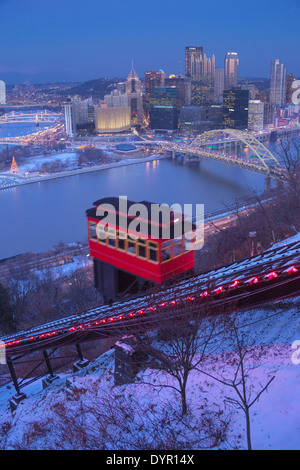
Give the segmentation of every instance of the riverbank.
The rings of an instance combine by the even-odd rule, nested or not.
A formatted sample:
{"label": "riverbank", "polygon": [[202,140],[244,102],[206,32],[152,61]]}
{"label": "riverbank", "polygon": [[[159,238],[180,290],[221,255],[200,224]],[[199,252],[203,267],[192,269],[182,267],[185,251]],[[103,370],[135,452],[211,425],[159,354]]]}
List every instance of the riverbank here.
{"label": "riverbank", "polygon": [[[170,158],[164,154],[160,154],[158,155],[152,155],[145,157],[133,157],[130,159],[126,159],[115,162],[108,163],[90,166],[91,167],[80,168],[49,174],[41,175],[33,177],[20,176],[16,174],[12,175],[5,173],[0,173],[0,190],[6,189],[27,184],[31,184],[56,179],[69,177],[81,174],[95,172],[109,169],[119,167],[154,161],[160,159]],[[5,178],[5,186],[3,183],[1,186],[1,177]],[[12,185],[7,182],[9,178],[12,178]]]}

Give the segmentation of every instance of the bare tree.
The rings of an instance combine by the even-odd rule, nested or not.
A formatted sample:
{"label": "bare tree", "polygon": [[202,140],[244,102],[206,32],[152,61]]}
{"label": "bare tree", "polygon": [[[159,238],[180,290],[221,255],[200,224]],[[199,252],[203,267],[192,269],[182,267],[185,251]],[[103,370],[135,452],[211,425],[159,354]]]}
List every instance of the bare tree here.
{"label": "bare tree", "polygon": [[230,388],[234,391],[234,396],[225,396],[225,401],[234,407],[243,411],[246,422],[246,434],[248,450],[252,450],[251,431],[250,410],[254,404],[258,401],[260,397],[268,388],[275,378],[275,375],[268,376],[264,385],[258,383],[254,376],[255,371],[261,366],[261,353],[260,348],[247,346],[244,339],[238,329],[236,322],[233,322],[230,332],[232,341],[235,347],[235,351],[233,355],[231,363],[220,369],[218,374],[212,374],[204,370],[198,370],[223,385]]}
{"label": "bare tree", "polygon": [[172,389],[180,395],[182,415],[186,414],[188,410],[187,399],[187,384],[191,372],[197,369],[205,357],[206,353],[211,352],[217,348],[218,342],[222,341],[222,332],[230,318],[225,313],[224,306],[214,310],[204,307],[194,306],[192,299],[181,312],[173,313],[171,318],[165,317],[164,321],[160,320],[157,329],[158,340],[153,341],[153,337],[149,336],[143,340],[142,349],[149,355],[156,359],[156,368],[164,371],[174,379],[174,383],[170,384],[157,385],[152,383],[153,386],[168,387]]}

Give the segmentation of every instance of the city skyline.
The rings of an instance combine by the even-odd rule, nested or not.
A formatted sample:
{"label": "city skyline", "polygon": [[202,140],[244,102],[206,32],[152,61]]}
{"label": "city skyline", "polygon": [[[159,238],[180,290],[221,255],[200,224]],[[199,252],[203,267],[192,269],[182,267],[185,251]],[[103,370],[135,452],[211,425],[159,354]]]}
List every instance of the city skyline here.
{"label": "city skyline", "polygon": [[251,3],[251,12],[237,2],[232,0],[224,4],[218,0],[207,3],[190,0],[188,8],[174,8],[174,3],[169,0],[151,2],[151,8],[144,11],[136,0],[132,1],[130,10],[119,1],[115,1],[113,12],[109,5],[102,5],[92,0],[87,0],[84,10],[81,4],[67,0],[63,3],[53,0],[50,7],[41,5],[37,0],[31,0],[30,4],[25,4],[18,0],[12,3],[2,0],[0,4],[0,23],[2,38],[0,49],[0,78],[8,84],[28,82],[35,83],[46,81],[85,81],[102,77],[127,77],[132,58],[138,75],[143,76],[145,71],[163,69],[167,74],[185,74],[185,46],[190,45],[203,47],[209,57],[216,55],[216,67],[223,68],[225,53],[236,50],[240,59],[239,77],[269,77],[270,61],[277,58],[284,63],[289,73],[300,76],[300,65],[296,62],[299,34],[296,27],[291,27],[300,10],[296,0],[289,0],[283,4],[277,0],[262,3],[255,0]]}

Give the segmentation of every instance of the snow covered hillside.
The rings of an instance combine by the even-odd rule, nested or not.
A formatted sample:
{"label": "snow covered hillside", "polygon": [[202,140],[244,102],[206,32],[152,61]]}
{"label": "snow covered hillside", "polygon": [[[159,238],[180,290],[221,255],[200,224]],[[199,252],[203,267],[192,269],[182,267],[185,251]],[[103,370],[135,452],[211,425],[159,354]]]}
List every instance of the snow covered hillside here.
{"label": "snow covered hillside", "polygon": [[[27,396],[18,406],[15,412],[11,413],[8,400],[14,393],[13,386],[0,387],[0,449],[106,449],[110,450],[165,449],[247,449],[245,416],[242,410],[235,408],[232,401],[236,396],[233,389],[215,380],[222,377],[230,380],[237,372],[237,358],[230,344],[225,339],[213,345],[206,353],[199,366],[202,372],[192,371],[188,378],[187,391],[188,412],[185,416],[181,415],[179,394],[172,387],[176,385],[173,378],[166,372],[150,366],[139,372],[134,383],[115,386],[114,381],[114,349],[109,351],[92,362],[79,373],[63,373],[49,388],[42,390],[41,380],[23,389]],[[300,340],[300,297],[268,305],[262,308],[239,313],[236,323],[239,336],[244,340],[252,362],[247,383],[248,390],[255,398],[271,376],[275,378],[250,409],[252,449],[300,449],[300,430],[298,393],[300,381],[300,354],[292,346],[294,341]]]}

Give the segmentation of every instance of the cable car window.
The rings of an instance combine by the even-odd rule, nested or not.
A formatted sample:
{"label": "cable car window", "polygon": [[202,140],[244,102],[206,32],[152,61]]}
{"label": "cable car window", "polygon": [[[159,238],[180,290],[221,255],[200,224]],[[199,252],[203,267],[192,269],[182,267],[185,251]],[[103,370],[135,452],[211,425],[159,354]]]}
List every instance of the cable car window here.
{"label": "cable car window", "polygon": [[121,250],[126,250],[126,233],[124,232],[117,232],[117,248]]}
{"label": "cable car window", "polygon": [[161,259],[162,257],[162,262],[167,261],[170,259],[171,259],[171,240],[169,240],[162,243],[162,252]]}
{"label": "cable car window", "polygon": [[115,229],[108,227],[107,230],[107,242],[109,246],[114,247],[116,246],[116,233]]}
{"label": "cable car window", "polygon": [[98,223],[96,227],[97,236],[98,242],[100,242],[106,244],[106,238],[107,234],[106,232],[106,228],[105,226]]}
{"label": "cable car window", "polygon": [[137,246],[137,255],[143,258],[146,258],[146,241],[142,239],[138,239]]}
{"label": "cable car window", "polygon": [[173,256],[175,257],[181,255],[183,251],[182,249],[183,241],[182,239],[174,239],[173,244]]}
{"label": "cable car window", "polygon": [[96,227],[96,223],[92,222],[91,221],[89,225],[90,227],[90,239],[95,240],[97,240],[97,234]]}
{"label": "cable car window", "polygon": [[158,261],[158,246],[156,242],[154,242],[148,241],[148,256],[149,260],[156,262]]}
{"label": "cable car window", "polygon": [[136,240],[133,239],[129,236],[127,240],[127,252],[134,255],[136,254]]}

